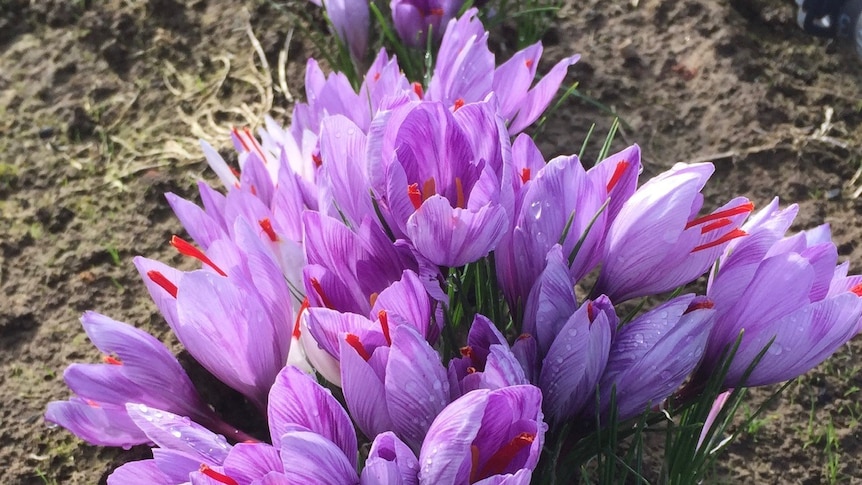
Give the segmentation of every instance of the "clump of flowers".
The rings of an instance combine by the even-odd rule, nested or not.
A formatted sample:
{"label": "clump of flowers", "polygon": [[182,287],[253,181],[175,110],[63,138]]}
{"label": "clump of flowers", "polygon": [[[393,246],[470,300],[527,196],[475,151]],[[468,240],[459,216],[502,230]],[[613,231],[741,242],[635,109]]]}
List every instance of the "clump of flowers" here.
{"label": "clump of flowers", "polygon": [[[797,207],[779,210],[777,200],[753,215],[753,203],[737,197],[716,208],[705,207],[702,191],[714,169],[711,164],[680,164],[637,187],[642,163],[637,145],[605,157],[589,169],[574,155],[545,160],[531,138],[523,133],[545,111],[577,56],[561,60],[533,86],[542,45],[529,46],[498,67],[475,9],[448,23],[430,82],[425,86],[404,77],[395,58],[381,50],[356,91],[340,73],[325,75],[312,59],[306,73],[307,102],[295,106],[291,126],[285,129],[269,119],[257,138],[247,129],[231,133],[240,161],[236,172],[207,144],[203,151],[225,190],[199,183],[201,206],[168,193],[167,199],[194,243],[176,237],[170,242],[179,252],[200,262],[200,269],[184,272],[142,257],[134,261],[154,301],[187,352],[217,378],[240,393],[268,419],[269,436],[252,436],[224,422],[198,395],[182,368],[164,346],[146,333],[92,312],[84,315],[84,328],[105,357],[103,364],[73,364],[64,375],[75,398],[49,404],[46,418],[94,444],[125,447],[152,442],[154,458],[120,466],[108,483],[430,483],[527,483],[549,478],[572,479],[571,459],[609,428],[626,431],[653,422],[659,406],[672,410],[698,403],[709,409],[718,394],[730,388],[786,381],[811,369],[860,331],[862,276],[848,276],[825,226],[786,237]],[[625,302],[646,297],[665,300],[648,311],[623,311]],[[710,272],[706,295],[674,291]],[[590,292],[575,292],[588,281],[595,281]],[[728,397],[722,393],[708,423]]]}

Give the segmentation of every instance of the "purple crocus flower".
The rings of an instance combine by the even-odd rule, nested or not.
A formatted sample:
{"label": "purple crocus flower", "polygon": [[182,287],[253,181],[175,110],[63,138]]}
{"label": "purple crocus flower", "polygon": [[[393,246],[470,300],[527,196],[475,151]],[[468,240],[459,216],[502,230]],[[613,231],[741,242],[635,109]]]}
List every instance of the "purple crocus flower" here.
{"label": "purple crocus flower", "polygon": [[742,334],[742,340],[725,379],[726,387],[741,385],[741,378],[757,354],[772,341],[766,353],[745,383],[750,386],[771,384],[791,379],[813,368],[858,333],[862,304],[862,276],[847,276],[847,263],[837,266],[837,249],[830,239],[828,228],[824,227],[784,237],[796,213],[796,205],[779,211],[777,198],[742,228],[750,235],[729,249],[720,259],[717,272],[712,275],[707,294],[715,302],[716,322],[699,376],[701,382],[718,366],[721,355]]}
{"label": "purple crocus flower", "polygon": [[542,394],[538,388],[531,385],[519,385],[494,390],[480,389],[469,392],[445,408],[432,423],[424,440],[419,457],[421,468],[419,475],[420,483],[512,483],[527,484],[536,465],[543,445],[546,428],[541,410]]}
{"label": "purple crocus flower", "polygon": [[214,433],[184,417],[136,403],[127,403],[126,408],[127,414],[149,440],[160,448],[153,448],[153,459],[128,463],[116,469],[107,479],[108,485],[123,485],[131,483],[152,483],[168,485],[178,485],[186,483],[233,483],[224,474],[222,465],[233,447],[227,443],[224,437]]}
{"label": "purple crocus flower", "polygon": [[368,140],[368,145],[376,147],[374,156],[369,155],[369,171],[373,188],[382,209],[386,211],[392,230],[405,235],[417,252],[436,265],[457,267],[479,259],[494,250],[510,223],[512,202],[510,175],[510,146],[501,121],[496,114],[493,102],[459,106],[453,112],[441,103],[424,102],[406,104],[380,117]]}
{"label": "purple crocus flower", "polygon": [[264,408],[266,395],[277,373],[287,362],[294,318],[290,302],[290,293],[282,273],[259,238],[241,218],[236,225],[236,242],[223,238],[211,245],[207,255],[198,255],[206,264],[205,269],[183,273],[144,258],[136,258],[135,262],[154,300],[179,340],[195,359],[222,381],[245,395],[259,407]]}
{"label": "purple crocus flower", "polygon": [[623,205],[608,231],[603,254],[603,267],[593,294],[605,294],[617,303],[636,297],[668,291],[692,281],[708,270],[730,241],[746,234],[739,226],[754,206],[746,199],[741,197],[734,199],[710,214],[698,217],[703,201],[700,191],[714,170],[710,163],[697,164],[677,164],[670,170],[650,180],[634,193]]}
{"label": "purple crocus flower", "polygon": [[601,297],[595,304],[588,300],[566,320],[564,324],[558,331],[543,360],[538,382],[544,393],[546,410],[553,421],[559,423],[578,415],[587,403],[595,400],[595,388],[606,369],[616,317],[612,307],[605,297]]}
{"label": "purple crocus flower", "polygon": [[568,57],[560,61],[530,90],[542,52],[541,44],[536,44],[516,53],[512,58],[495,69],[495,57],[488,47],[488,34],[477,16],[478,10],[472,7],[461,18],[449,20],[437,57],[434,72],[425,98],[430,101],[439,101],[448,106],[455,106],[484,100],[491,92],[495,92],[500,102],[499,113],[508,127],[508,133],[514,136],[531,124],[543,113],[556,94],[570,66],[579,60],[579,56]]}
{"label": "purple crocus flower", "polygon": [[442,36],[443,30],[442,26],[446,25],[460,9],[463,4],[463,0],[392,0],[390,4],[395,29],[403,42],[411,47],[424,48],[428,40],[429,31],[433,36],[433,41],[438,41]]}
{"label": "purple crocus flower", "polygon": [[496,252],[498,276],[511,305],[517,308],[523,304],[545,264],[545,257],[554,244],[561,244],[565,256],[571,259],[568,270],[577,282],[600,262],[607,224],[616,216],[622,204],[634,191],[640,164],[639,148],[634,146],[604,160],[587,173],[576,156],[554,158],[532,176],[528,167],[522,169],[521,178],[525,184],[520,195],[513,231],[505,236]]}
{"label": "purple crocus flower", "polygon": [[450,360],[448,369],[451,398],[455,399],[472,390],[479,389],[496,389],[514,385],[529,384],[520,363],[510,349],[506,340],[493,323],[485,316],[477,314],[474,318],[467,337],[467,345],[460,349],[461,357]]}
{"label": "purple crocus flower", "polygon": [[418,460],[412,450],[392,432],[386,432],[377,436],[373,441],[361,475],[361,484],[366,485],[419,485],[418,477],[419,465]]}
{"label": "purple crocus flower", "polygon": [[362,0],[309,0],[316,5],[324,7],[327,15],[337,36],[347,47],[354,62],[361,62],[365,57],[368,44],[368,39],[370,24],[370,15],[368,3]]}
{"label": "purple crocus flower", "polygon": [[[716,313],[712,301],[705,297],[688,294],[673,299],[638,317],[621,328],[613,339],[606,367],[599,383],[602,417],[606,418],[610,412],[611,393],[615,391],[618,419],[625,420],[642,413],[648,405],[658,405],[678,388],[699,363],[706,347],[709,334],[712,329]],[[595,404],[587,408],[587,416],[595,412]]]}
{"label": "purple crocus flower", "polygon": [[449,402],[449,383],[439,355],[411,325],[401,325],[390,331],[391,341],[375,342],[370,338],[363,340],[361,336],[345,331],[340,351],[342,387],[347,405],[357,425],[366,436],[373,436],[391,430],[413,450],[418,450],[432,421]]}
{"label": "purple crocus flower", "polygon": [[64,426],[86,441],[105,446],[129,446],[146,442],[146,437],[126,414],[125,406],[127,402],[141,403],[151,407],[190,417],[210,428],[234,436],[230,427],[219,419],[202,400],[177,360],[162,343],[144,331],[93,312],[86,312],[81,319],[84,328],[92,342],[104,355],[104,364],[73,364],[64,371],[64,378],[68,386],[77,396],[69,401],[49,402],[46,417],[48,421]]}

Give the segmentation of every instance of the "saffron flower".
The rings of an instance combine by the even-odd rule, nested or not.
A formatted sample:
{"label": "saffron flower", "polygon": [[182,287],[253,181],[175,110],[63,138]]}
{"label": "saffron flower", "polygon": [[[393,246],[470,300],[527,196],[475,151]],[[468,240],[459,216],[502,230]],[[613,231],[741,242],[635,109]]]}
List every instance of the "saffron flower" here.
{"label": "saffron flower", "polygon": [[784,237],[797,212],[795,204],[783,210],[778,210],[778,199],[774,200],[742,228],[750,235],[730,247],[719,261],[717,271],[712,274],[707,294],[714,302],[718,313],[700,375],[704,378],[718,366],[721,355],[742,334],[742,340],[725,379],[725,386],[732,387],[742,384],[741,378],[758,353],[769,344],[767,351],[744,384],[749,386],[766,385],[795,378],[819,364],[859,332],[859,324],[862,313],[862,276],[847,276],[848,263],[837,266],[837,250],[826,226]]}
{"label": "saffron flower", "polygon": [[519,385],[494,390],[480,389],[469,392],[445,408],[430,426],[419,455],[420,470],[419,483],[528,483],[538,460],[543,445],[546,428],[541,409],[542,395],[539,389],[531,385]]}
{"label": "saffron flower", "polygon": [[463,4],[462,0],[392,0],[390,4],[394,26],[399,36],[404,43],[412,47],[424,48],[428,41],[429,34],[433,35],[433,41],[439,41],[442,36],[443,28],[457,13]]}
{"label": "saffron flower", "polygon": [[370,24],[370,14],[367,2],[360,0],[309,0],[314,4],[324,7],[333,29],[340,40],[347,48],[354,62],[360,62],[365,56],[368,45],[368,39]]}
{"label": "saffron flower", "polygon": [[602,269],[593,294],[604,294],[617,303],[633,298],[668,291],[692,281],[707,271],[731,240],[747,234],[739,227],[753,208],[753,204],[743,197],[736,198],[708,215],[697,217],[703,203],[702,189],[715,169],[710,163],[691,164],[677,164],[670,170],[652,179],[641,187],[625,202],[609,228],[604,247]]}
{"label": "saffron flower", "polygon": [[56,401],[48,404],[46,420],[66,427],[90,443],[105,446],[119,446],[126,447],[147,442],[146,436],[127,415],[125,403],[132,402],[190,417],[197,421],[231,436],[245,437],[222,421],[201,399],[187,375],[176,359],[160,341],[143,331],[93,312],[86,312],[80,320],[90,339],[103,354],[103,364],[72,364],[64,371],[64,380],[76,396],[68,401]]}

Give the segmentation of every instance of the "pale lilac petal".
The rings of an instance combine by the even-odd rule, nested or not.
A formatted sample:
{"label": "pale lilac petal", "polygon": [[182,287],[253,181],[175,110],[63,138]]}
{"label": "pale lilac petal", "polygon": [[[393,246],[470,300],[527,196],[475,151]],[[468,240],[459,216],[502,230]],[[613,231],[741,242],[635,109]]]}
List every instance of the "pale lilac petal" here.
{"label": "pale lilac petal", "polygon": [[341,485],[351,485],[359,483],[359,477],[354,467],[344,455],[342,450],[335,444],[314,432],[295,429],[282,436],[280,450],[286,477],[290,482],[299,484],[305,483]]}
{"label": "pale lilac petal", "polygon": [[395,432],[414,450],[418,450],[432,421],[449,402],[449,383],[439,355],[411,326],[399,326],[392,331],[392,344],[386,368],[385,382],[386,402],[393,424]]}
{"label": "pale lilac petal", "polygon": [[[348,344],[342,338],[341,347],[341,380],[344,396],[350,413],[360,430],[367,436],[374,436],[382,432],[395,429],[388,408],[385,404],[386,400],[386,391],[383,380],[382,371],[378,373],[371,363],[367,362]],[[382,347],[375,350],[373,359],[385,360],[388,354],[388,347]]]}
{"label": "pale lilac petal", "polygon": [[506,211],[500,206],[486,206],[474,212],[459,208],[453,209],[447,199],[439,195],[435,195],[426,200],[419,209],[408,219],[407,233],[417,250],[435,264],[451,267],[458,267],[477,260],[494,250],[502,237],[507,225]]}
{"label": "pale lilac petal", "polygon": [[307,374],[294,367],[285,367],[279,374],[270,392],[268,411],[268,417],[273,445],[278,448],[282,446],[281,437],[289,425],[300,425],[324,437],[342,449],[342,453],[355,466],[357,447],[356,436],[349,416],[330,392],[322,387]]}
{"label": "pale lilac petal", "polygon": [[73,397],[68,401],[55,401],[48,403],[45,417],[46,421],[62,426],[89,443],[98,446],[114,446],[129,447],[147,442],[148,438],[135,424],[128,416],[124,407],[107,405],[99,406],[94,406],[78,398]]}
{"label": "pale lilac petal", "polygon": [[366,485],[418,485],[418,475],[419,465],[418,460],[412,450],[392,432],[386,432],[376,436],[371,446],[361,477],[361,484]]}
{"label": "pale lilac petal", "polygon": [[231,450],[224,462],[224,473],[240,483],[251,483],[264,477],[272,472],[284,472],[283,465],[278,449],[266,443],[238,443]]}
{"label": "pale lilac petal", "polygon": [[169,480],[157,467],[154,460],[151,459],[147,460],[135,461],[124,464],[115,470],[107,477],[107,485],[125,485],[137,483],[156,485],[175,485],[175,482]]}
{"label": "pale lilac petal", "polygon": [[187,453],[200,457],[206,463],[222,464],[232,447],[228,444],[223,436],[217,435],[186,418],[168,412],[150,408],[142,404],[127,403],[125,408],[129,416],[151,441],[163,448]]}
{"label": "pale lilac petal", "polygon": [[568,68],[580,59],[579,54],[561,60],[547,73],[541,79],[532,90],[528,92],[526,98],[520,103],[519,110],[510,123],[508,132],[513,135],[522,131],[536,120],[545,110],[556,95],[563,80],[568,72]]}
{"label": "pale lilac petal", "polygon": [[197,205],[170,192],[165,194],[166,199],[183,226],[193,240],[205,250],[214,241],[226,236],[227,232],[221,224]]}

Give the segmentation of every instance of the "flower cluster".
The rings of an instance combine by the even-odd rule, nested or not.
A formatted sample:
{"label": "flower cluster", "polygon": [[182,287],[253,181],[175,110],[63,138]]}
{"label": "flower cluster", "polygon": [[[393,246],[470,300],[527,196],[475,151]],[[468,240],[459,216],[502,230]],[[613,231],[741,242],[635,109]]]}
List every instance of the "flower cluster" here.
{"label": "flower cluster", "polygon": [[[472,10],[448,23],[428,86],[405,79],[395,59],[381,51],[356,92],[342,74],[325,75],[312,59],[306,74],[307,102],[296,106],[288,130],[269,120],[257,139],[248,129],[232,132],[240,169],[236,172],[206,143],[203,152],[227,192],[199,183],[201,206],[168,193],[168,201],[195,244],[174,236],[171,244],[182,254],[201,262],[198,270],[184,272],[142,257],[134,261],[156,305],[187,352],[214,376],[243,395],[268,418],[269,437],[251,436],[227,424],[203,401],[174,357],[153,336],[92,312],[83,317],[84,329],[105,357],[104,364],[72,365],[64,376],[75,398],[49,404],[46,417],[94,444],[116,446],[155,443],[152,459],[123,465],[110,476],[108,483],[211,483],[234,484],[315,483],[528,483],[544,448],[546,432],[567,426],[581,437],[612,416],[625,421],[662,404],[684,385],[691,396],[718,370],[729,347],[739,345],[723,387],[777,383],[810,370],[860,330],[862,276],[848,276],[825,227],[785,237],[797,208],[778,209],[777,200],[751,217],[753,203],[737,197],[716,208],[704,208],[703,189],[714,169],[710,164],[680,164],[639,186],[640,150],[634,145],[587,168],[577,156],[561,156],[546,162],[531,138],[521,133],[545,111],[576,56],[561,60],[533,87],[542,45],[531,46],[497,67],[483,27]],[[710,271],[706,295],[677,294],[640,315],[618,313],[619,305],[635,298],[660,296],[690,283]],[[745,383],[746,370],[765,346],[768,351]],[[575,292],[586,281],[595,281],[591,292]],[[337,400],[315,377],[340,392]]]}

